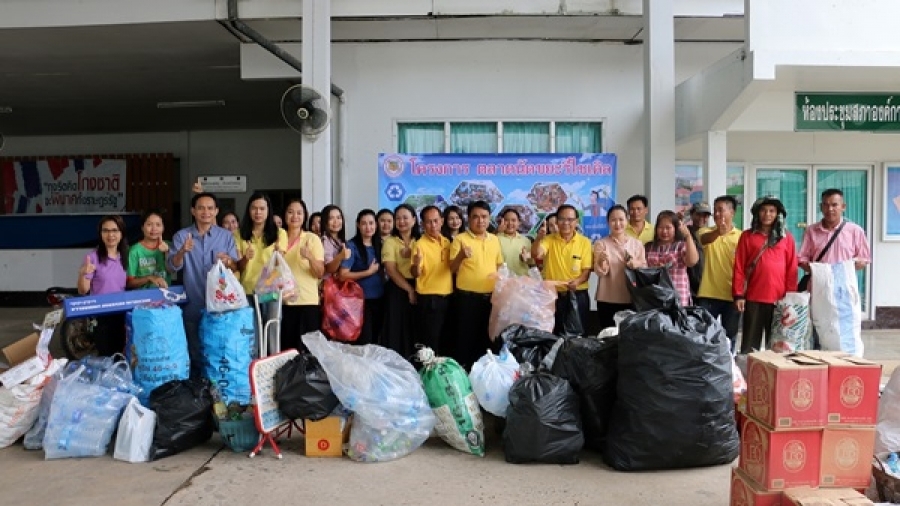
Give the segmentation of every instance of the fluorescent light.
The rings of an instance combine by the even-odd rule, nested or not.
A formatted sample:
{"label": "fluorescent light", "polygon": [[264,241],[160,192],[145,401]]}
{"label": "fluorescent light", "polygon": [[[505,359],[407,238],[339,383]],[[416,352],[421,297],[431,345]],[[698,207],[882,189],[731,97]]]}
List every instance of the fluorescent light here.
{"label": "fluorescent light", "polygon": [[184,108],[213,107],[226,106],[225,100],[203,100],[201,101],[183,101],[161,102],[157,102],[157,108],[161,109]]}
{"label": "fluorescent light", "polygon": [[13,112],[13,108],[10,106],[0,106],[0,114],[8,114]]}

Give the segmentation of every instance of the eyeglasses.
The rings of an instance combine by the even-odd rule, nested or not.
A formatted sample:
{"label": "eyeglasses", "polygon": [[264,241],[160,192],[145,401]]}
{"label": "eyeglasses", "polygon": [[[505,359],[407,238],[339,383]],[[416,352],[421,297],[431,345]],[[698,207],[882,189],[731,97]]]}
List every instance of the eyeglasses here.
{"label": "eyeglasses", "polygon": [[105,229],[101,229],[101,232],[107,234],[112,234],[118,233],[122,232],[118,229],[109,229],[103,228]]}

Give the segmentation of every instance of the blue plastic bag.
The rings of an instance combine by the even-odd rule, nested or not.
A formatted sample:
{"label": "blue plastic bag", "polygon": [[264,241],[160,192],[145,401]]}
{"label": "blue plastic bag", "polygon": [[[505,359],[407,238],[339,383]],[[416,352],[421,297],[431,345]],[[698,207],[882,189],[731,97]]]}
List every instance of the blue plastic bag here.
{"label": "blue plastic bag", "polygon": [[149,396],[153,389],[169,381],[189,378],[190,364],[187,341],[180,308],[173,305],[158,306],[134,308],[131,315],[131,328],[126,346],[126,358],[133,372],[134,380],[144,391],[138,396],[142,404],[146,406]]}
{"label": "blue plastic bag", "polygon": [[240,309],[218,313],[210,313],[204,310],[201,318],[199,330],[202,350],[206,361],[204,368],[207,377],[218,390],[225,404],[235,402],[241,405],[249,405],[251,395],[249,370],[256,341],[253,310],[248,307]]}

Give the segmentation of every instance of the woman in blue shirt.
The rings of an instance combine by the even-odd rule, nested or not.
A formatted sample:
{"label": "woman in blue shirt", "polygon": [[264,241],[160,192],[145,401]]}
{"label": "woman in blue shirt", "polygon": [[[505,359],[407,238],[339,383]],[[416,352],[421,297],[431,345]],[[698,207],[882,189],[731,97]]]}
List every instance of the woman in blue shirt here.
{"label": "woman in blue shirt", "polygon": [[348,248],[351,252],[350,257],[342,262],[339,274],[341,280],[355,280],[363,290],[365,296],[363,327],[359,337],[355,344],[369,344],[377,342],[383,321],[384,276],[380,263],[382,242],[378,229],[375,212],[370,209],[364,209],[358,213],[356,221],[357,233],[348,243]]}

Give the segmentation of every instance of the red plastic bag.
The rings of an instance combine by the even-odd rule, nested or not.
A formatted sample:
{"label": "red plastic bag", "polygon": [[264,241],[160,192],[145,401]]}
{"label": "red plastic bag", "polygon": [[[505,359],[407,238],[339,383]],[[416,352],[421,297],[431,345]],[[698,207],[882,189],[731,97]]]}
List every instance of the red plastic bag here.
{"label": "red plastic bag", "polygon": [[325,280],[323,287],[323,314],[322,329],[331,339],[346,342],[353,342],[359,337],[363,323],[365,297],[362,289],[354,280],[337,281],[332,276]]}

